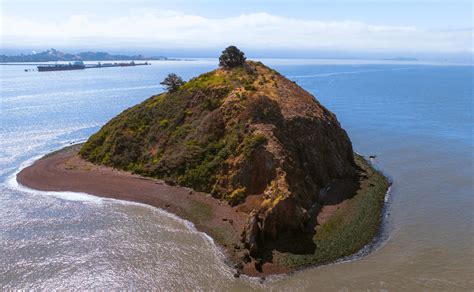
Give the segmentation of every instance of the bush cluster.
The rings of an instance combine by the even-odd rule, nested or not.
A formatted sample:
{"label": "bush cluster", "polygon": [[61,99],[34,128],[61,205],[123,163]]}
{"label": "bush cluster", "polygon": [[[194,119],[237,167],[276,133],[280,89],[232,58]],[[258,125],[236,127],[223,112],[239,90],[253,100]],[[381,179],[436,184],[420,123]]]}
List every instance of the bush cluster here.
{"label": "bush cluster", "polygon": [[224,50],[219,58],[219,66],[228,68],[232,68],[244,65],[246,59],[245,54],[241,51],[235,46],[229,46]]}

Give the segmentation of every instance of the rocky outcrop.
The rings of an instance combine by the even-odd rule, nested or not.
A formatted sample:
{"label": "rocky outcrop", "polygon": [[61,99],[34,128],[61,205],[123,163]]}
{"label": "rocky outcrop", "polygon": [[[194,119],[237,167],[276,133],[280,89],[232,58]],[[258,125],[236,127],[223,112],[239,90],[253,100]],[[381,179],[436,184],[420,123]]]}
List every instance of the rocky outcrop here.
{"label": "rocky outcrop", "polygon": [[193,79],[172,93],[166,93],[152,97],[141,104],[125,111],[107,124],[85,144],[81,151],[83,157],[95,163],[108,165],[149,176],[161,178],[211,194],[248,214],[248,221],[242,233],[242,240],[252,256],[256,256],[262,248],[275,240],[309,232],[312,214],[326,199],[328,188],[356,178],[356,170],[351,142],[334,115],[324,107],[310,94],[293,82],[271,69],[258,62],[247,62],[244,66],[231,69],[218,69]]}

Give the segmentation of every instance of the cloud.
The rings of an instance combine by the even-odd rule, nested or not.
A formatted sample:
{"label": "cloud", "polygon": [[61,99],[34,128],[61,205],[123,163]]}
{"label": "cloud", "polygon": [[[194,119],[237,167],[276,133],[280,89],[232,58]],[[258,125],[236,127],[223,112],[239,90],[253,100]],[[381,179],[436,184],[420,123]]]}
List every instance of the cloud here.
{"label": "cloud", "polygon": [[86,15],[71,15],[65,20],[58,21],[50,20],[43,21],[7,16],[3,16],[1,34],[2,42],[12,44],[20,39],[24,43],[34,44],[36,42],[42,43],[46,40],[65,45],[81,44],[85,41],[105,45],[133,44],[159,48],[210,48],[221,47],[231,43],[244,47],[261,49],[270,48],[280,49],[372,51],[446,52],[473,52],[473,28],[454,30],[424,30],[408,26],[390,26],[370,24],[358,21],[323,21],[283,17],[262,12],[223,18],[210,18],[173,11],[161,11],[140,9],[125,16],[109,19],[96,18]]}

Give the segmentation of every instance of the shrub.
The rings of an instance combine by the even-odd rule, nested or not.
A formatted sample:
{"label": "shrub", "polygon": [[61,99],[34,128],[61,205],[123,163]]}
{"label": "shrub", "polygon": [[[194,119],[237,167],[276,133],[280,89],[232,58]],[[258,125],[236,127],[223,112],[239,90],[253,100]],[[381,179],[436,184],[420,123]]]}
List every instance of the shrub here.
{"label": "shrub", "polygon": [[160,84],[164,86],[165,87],[167,91],[172,92],[176,91],[179,87],[185,84],[185,83],[182,78],[177,75],[174,73],[170,73]]}
{"label": "shrub", "polygon": [[235,206],[243,202],[245,202],[244,201],[246,197],[246,188],[244,187],[240,188],[238,188],[234,190],[231,194],[228,194],[225,198],[229,203],[230,205]]}
{"label": "shrub", "polygon": [[244,64],[246,59],[244,53],[234,46],[229,46],[223,51],[221,56],[219,58],[219,66],[223,67],[232,68],[236,67],[241,66]]}
{"label": "shrub", "polygon": [[211,111],[218,108],[220,106],[221,102],[221,100],[216,98],[208,98],[203,101],[202,106],[203,109]]}
{"label": "shrub", "polygon": [[159,122],[160,127],[166,128],[169,124],[169,120],[168,119],[164,119]]}
{"label": "shrub", "polygon": [[245,137],[243,143],[243,147],[242,151],[243,153],[246,157],[250,157],[254,149],[263,144],[267,142],[267,138],[262,134],[259,134],[252,137]]}

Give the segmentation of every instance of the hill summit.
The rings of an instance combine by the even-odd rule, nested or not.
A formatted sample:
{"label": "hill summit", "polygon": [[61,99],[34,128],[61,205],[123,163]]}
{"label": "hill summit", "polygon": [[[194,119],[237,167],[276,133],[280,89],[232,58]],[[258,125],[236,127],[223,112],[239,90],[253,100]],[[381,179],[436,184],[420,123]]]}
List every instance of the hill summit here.
{"label": "hill summit", "polygon": [[101,130],[90,138],[80,151],[82,157],[92,162],[134,172],[142,175],[165,179],[165,181],[208,193],[249,214],[248,224],[243,232],[243,239],[252,253],[256,252],[258,245],[281,236],[304,231],[312,209],[326,200],[324,194],[329,185],[355,177],[356,171],[351,143],[346,133],[341,127],[334,114],[321,105],[314,97],[290,80],[259,62],[246,61],[244,65],[233,68],[220,68],[192,79],[174,91],[153,96],[142,103],[126,110],[106,124]]}

